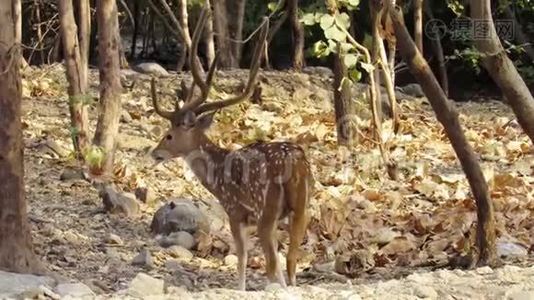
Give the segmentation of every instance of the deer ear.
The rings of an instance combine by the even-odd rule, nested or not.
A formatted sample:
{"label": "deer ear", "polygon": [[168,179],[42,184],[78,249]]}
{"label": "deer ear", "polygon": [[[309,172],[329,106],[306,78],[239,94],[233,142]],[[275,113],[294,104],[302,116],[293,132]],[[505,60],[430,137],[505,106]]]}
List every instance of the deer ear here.
{"label": "deer ear", "polygon": [[213,112],[201,115],[197,120],[197,127],[204,130],[209,128],[213,122],[213,118],[216,111],[213,111]]}
{"label": "deer ear", "polygon": [[183,124],[188,127],[192,127],[196,124],[197,120],[196,114],[195,113],[191,111],[187,111],[184,116],[183,120]]}

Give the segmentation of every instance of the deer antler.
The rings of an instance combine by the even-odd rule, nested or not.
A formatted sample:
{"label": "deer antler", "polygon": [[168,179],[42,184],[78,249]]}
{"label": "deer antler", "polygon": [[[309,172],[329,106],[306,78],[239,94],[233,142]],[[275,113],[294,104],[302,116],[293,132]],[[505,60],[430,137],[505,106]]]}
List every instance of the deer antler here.
{"label": "deer antler", "polygon": [[256,81],[259,70],[262,60],[266,43],[266,38],[268,34],[269,28],[269,20],[266,16],[263,19],[263,26],[260,32],[254,52],[249,73],[249,78],[245,90],[241,94],[231,98],[220,101],[208,103],[202,105],[198,107],[195,111],[198,115],[204,112],[220,109],[224,107],[236,104],[248,98],[252,95],[254,86],[256,85]]}
{"label": "deer antler", "polygon": [[[163,117],[172,121],[179,118],[183,113],[185,111],[194,109],[207,99],[209,91],[209,86],[212,81],[218,59],[218,54],[211,65],[205,82],[202,80],[201,75],[200,66],[196,57],[199,41],[209,15],[209,9],[205,8],[202,10],[196,25],[192,40],[192,47],[189,55],[191,71],[193,76],[193,82],[189,87],[184,79],[181,83],[181,91],[179,94],[179,101],[176,101],[175,110],[173,111],[165,111],[159,106],[157,96],[155,79],[152,77],[151,86],[152,100],[156,113]],[[202,92],[201,97],[193,100],[194,89],[197,84],[199,86]],[[183,100],[184,104],[180,109],[179,103]]]}
{"label": "deer antler", "polygon": [[[220,56],[218,51],[214,60],[210,66],[205,80],[202,79],[200,68],[196,56],[199,41],[208,18],[210,12],[208,8],[203,8],[200,15],[193,34],[191,50],[189,54],[190,65],[193,81],[189,88],[184,80],[181,83],[181,92],[179,97],[185,104],[180,108],[177,101],[174,111],[165,111],[159,106],[157,96],[155,79],[153,77],[151,83],[152,100],[156,113],[165,118],[171,121],[178,120],[187,111],[192,111],[199,115],[202,113],[223,108],[224,107],[236,104],[250,97],[253,91],[263,56],[269,29],[269,18],[263,17],[263,23],[254,52],[249,73],[249,78],[245,89],[240,95],[220,101],[202,104],[207,100],[215,73],[217,64]],[[201,91],[201,96],[193,99],[194,90],[197,85]]]}

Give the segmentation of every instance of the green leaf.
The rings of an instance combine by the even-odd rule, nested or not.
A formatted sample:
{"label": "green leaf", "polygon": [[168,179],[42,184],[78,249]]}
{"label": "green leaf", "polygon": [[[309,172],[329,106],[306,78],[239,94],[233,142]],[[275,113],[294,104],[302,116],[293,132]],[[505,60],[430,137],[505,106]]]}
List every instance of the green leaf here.
{"label": "green leaf", "polygon": [[308,13],[303,15],[300,21],[304,24],[304,25],[309,26],[316,24],[315,15],[312,13]]}
{"label": "green leaf", "polygon": [[347,29],[350,27],[350,19],[349,15],[345,13],[340,13],[342,14],[336,14],[335,19],[336,25],[337,25],[342,28]]}
{"label": "green leaf", "polygon": [[353,7],[355,7],[359,6],[360,2],[360,0],[348,0],[349,5]]}
{"label": "green leaf", "polygon": [[356,69],[353,69],[349,71],[349,76],[353,82],[358,82],[360,81],[362,76],[361,72]]}
{"label": "green leaf", "polygon": [[353,45],[349,43],[345,42],[340,42],[340,47],[341,53],[347,53],[351,51],[353,49],[354,49]]}
{"label": "green leaf", "polygon": [[324,31],[325,36],[327,39],[331,39],[335,41],[344,42],[346,39],[346,34],[340,30],[337,26],[332,26]]}
{"label": "green leaf", "polygon": [[321,16],[320,21],[320,25],[322,29],[326,31],[327,29],[331,28],[334,23],[334,17],[328,14],[325,14]]}
{"label": "green leaf", "polygon": [[313,46],[313,50],[312,48],[313,55],[319,58],[328,56],[331,52],[327,44],[323,41],[317,41]]}
{"label": "green leaf", "polygon": [[272,2],[268,3],[268,9],[270,12],[274,12],[278,7],[278,3],[276,2]]}
{"label": "green leaf", "polygon": [[371,73],[373,72],[375,68],[372,64],[368,63],[361,62],[360,65],[366,72]]}
{"label": "green leaf", "polygon": [[345,85],[349,85],[349,86],[353,84],[353,83],[351,79],[347,77],[343,77],[340,84],[338,88],[338,91],[341,91]]}
{"label": "green leaf", "polygon": [[359,55],[353,54],[345,54],[343,57],[343,62],[345,66],[347,69],[351,69],[355,67],[358,61],[359,57]]}

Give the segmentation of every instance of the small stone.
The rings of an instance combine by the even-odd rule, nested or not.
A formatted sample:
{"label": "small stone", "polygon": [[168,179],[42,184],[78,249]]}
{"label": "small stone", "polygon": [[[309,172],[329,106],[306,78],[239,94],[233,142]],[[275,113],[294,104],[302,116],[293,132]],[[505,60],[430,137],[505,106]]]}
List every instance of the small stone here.
{"label": "small stone", "polygon": [[340,299],[347,300],[361,300],[361,296],[355,292],[346,290],[340,292]]}
{"label": "small stone", "polygon": [[266,285],[265,290],[267,292],[273,293],[284,289],[283,288],[279,283],[274,282],[272,283],[268,283],[270,284]]}
{"label": "small stone", "polygon": [[166,77],[170,76],[170,75],[166,69],[165,69],[160,65],[154,62],[144,62],[131,67],[133,70],[140,73],[149,75],[153,75],[161,77]]}
{"label": "small stone", "polygon": [[122,110],[120,120],[120,122],[127,123],[129,123],[133,121],[133,119],[129,112],[125,110]]}
{"label": "small stone", "polygon": [[116,245],[122,245],[123,243],[122,239],[117,235],[112,233],[110,233],[106,236],[105,241],[107,244]]}
{"label": "small stone", "polygon": [[78,169],[68,168],[64,170],[63,171],[60,176],[60,180],[62,181],[81,180],[85,180],[85,175],[84,175],[82,170]]}
{"label": "small stone", "polygon": [[130,296],[134,297],[143,298],[149,296],[156,296],[164,294],[164,280],[154,278],[144,273],[139,273],[131,282],[126,293]]}
{"label": "small stone", "polygon": [[415,295],[420,298],[425,298],[436,299],[438,298],[438,294],[435,289],[429,286],[425,286],[424,285],[420,286],[417,286],[414,291]]}
{"label": "small stone", "polygon": [[135,189],[135,195],[138,200],[144,203],[149,205],[154,204],[157,198],[154,192],[151,188],[147,187],[139,187]]}
{"label": "small stone", "polygon": [[491,274],[494,272],[492,268],[488,266],[484,266],[484,267],[477,268],[475,271],[476,273],[480,275]]}
{"label": "small stone", "polygon": [[20,298],[27,299],[52,299],[56,300],[61,298],[61,296],[56,293],[55,293],[48,287],[44,285],[40,285],[39,287],[33,287],[25,291],[21,294],[19,296]]}
{"label": "small stone", "polygon": [[224,265],[227,266],[233,267],[237,266],[238,262],[238,257],[236,255],[230,254],[231,255],[227,255],[224,259]]}
{"label": "small stone", "polygon": [[184,231],[180,231],[178,232],[174,232],[169,235],[170,236],[165,236],[159,239],[159,244],[163,247],[169,247],[175,245],[181,246],[188,250],[193,248],[195,246],[196,242],[194,238],[190,233]]}
{"label": "small stone", "polygon": [[111,185],[106,185],[101,189],[100,194],[101,199],[102,197],[104,207],[107,212],[114,214],[123,214],[127,216],[133,216],[139,214],[139,205],[135,199],[135,195],[128,193],[118,193]]}
{"label": "small stone", "polygon": [[[53,286],[56,284],[55,280],[49,277],[43,276],[39,276],[27,274],[22,274],[0,271],[0,299],[10,298],[14,298],[24,292],[29,290],[38,288],[41,286]],[[39,290],[43,293],[42,289]]]}
{"label": "small stone", "polygon": [[165,262],[165,266],[168,270],[172,271],[183,270],[182,263],[180,260],[176,259],[170,259],[166,261]]}
{"label": "small stone", "polygon": [[530,300],[534,299],[534,291],[516,291],[518,292],[513,292],[509,294],[506,298],[506,299],[511,300]]}
{"label": "small stone", "polygon": [[524,258],[528,256],[528,250],[524,247],[516,243],[509,242],[505,242],[503,243],[497,243],[497,255],[502,258],[515,259]]}
{"label": "small stone", "polygon": [[56,292],[62,297],[70,296],[76,298],[90,297],[94,297],[95,293],[86,285],[82,283],[65,283],[61,284],[58,284],[55,289]]}
{"label": "small stone", "polygon": [[150,251],[146,250],[148,249],[142,249],[139,254],[133,258],[132,263],[132,265],[134,265],[150,267],[150,268],[154,266],[153,258],[152,257]]}
{"label": "small stone", "polygon": [[194,258],[193,257],[194,255],[187,249],[183,247],[178,245],[176,245],[169,247],[165,252],[171,256],[175,258],[178,258],[185,261],[189,261]]}

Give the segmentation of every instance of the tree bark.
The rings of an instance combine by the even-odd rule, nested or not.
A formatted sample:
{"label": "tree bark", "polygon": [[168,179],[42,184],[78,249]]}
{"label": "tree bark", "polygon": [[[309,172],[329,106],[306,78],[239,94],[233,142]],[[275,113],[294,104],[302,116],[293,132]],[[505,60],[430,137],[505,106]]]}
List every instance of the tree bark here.
{"label": "tree bark", "polygon": [[[215,58],[215,46],[214,42],[213,25],[213,13],[211,13],[207,22],[204,34],[204,39],[206,47],[206,56],[208,65],[211,65],[213,61]],[[206,0],[205,6],[211,10],[211,5],[209,0]]]}
{"label": "tree bark", "polygon": [[120,72],[119,41],[117,36],[118,30],[118,21],[117,8],[115,0],[97,0],[97,18],[99,33],[99,42],[98,44],[99,52],[100,92],[100,101],[97,126],[93,143],[102,148],[105,154],[105,160],[103,166],[104,172],[108,173],[112,172],[116,142],[115,138],[118,133],[119,120],[121,108],[121,93]]}
{"label": "tree bark", "polygon": [[[186,50],[183,54],[186,58],[190,55],[198,55],[195,53],[190,53],[191,47],[192,42],[189,28],[188,19],[187,4],[187,0],[178,0],[178,21],[183,31],[183,38],[186,45]],[[178,61],[178,65],[182,65],[180,61]],[[172,14],[172,11],[168,11],[169,14]],[[187,59],[186,62],[187,64]]]}
{"label": "tree bark", "polygon": [[216,34],[216,38],[217,46],[220,56],[218,63],[221,69],[227,69],[236,67],[236,63],[233,54],[232,47],[230,41],[230,36],[228,30],[228,24],[226,4],[226,0],[213,0],[213,19],[214,23],[213,26]]}
{"label": "tree bark", "polygon": [[[431,39],[431,43],[433,51],[436,56],[438,63],[439,74],[440,82],[441,86],[447,97],[449,93],[449,87],[448,78],[443,49],[441,42],[441,38],[437,32],[428,32],[433,35]],[[427,0],[424,4],[424,9],[429,19],[433,19],[434,17],[430,5]]]}
{"label": "tree bark", "polygon": [[489,0],[483,0],[479,1],[471,1],[471,17],[475,20],[484,20],[488,31],[488,37],[475,39],[476,48],[482,53],[482,64],[496,83],[500,88],[509,104],[514,112],[520,124],[533,143],[534,141],[534,105],[534,100],[526,84],[517,71],[513,63],[508,57],[497,35],[491,12],[491,4]]}
{"label": "tree bark", "polygon": [[292,45],[292,54],[293,68],[297,71],[301,71],[305,65],[304,54],[304,28],[299,19],[298,14],[298,0],[288,0],[287,5],[287,13],[291,27]]}
{"label": "tree bark", "polygon": [[416,47],[405,26],[400,13],[391,6],[390,11],[400,52],[402,56],[407,63],[412,73],[421,86],[434,111],[439,122],[443,125],[444,129],[461,164],[471,188],[477,207],[478,224],[477,229],[477,239],[478,259],[473,262],[479,265],[496,264],[496,237],[494,211],[492,202],[488,191],[488,187],[477,158],[471,146],[468,142],[459,121],[458,114],[453,104],[444,94],[426,61]]}
{"label": "tree bark", "polygon": [[91,28],[91,13],[90,4],[89,0],[75,0],[78,1],[79,17],[78,32],[79,48],[81,63],[81,67],[80,71],[82,88],[83,86],[82,92],[85,92],[87,86],[88,74],[88,66],[90,42]]}
{"label": "tree bark", "polygon": [[134,23],[132,37],[132,42],[130,52],[130,59],[135,59],[135,57],[137,46],[137,39],[139,31],[139,19],[141,15],[140,13],[141,13],[140,5],[139,1],[135,1],[133,5],[133,13]]}
{"label": "tree bark", "polygon": [[415,43],[420,53],[424,54],[423,49],[423,1],[425,0],[414,0],[414,35]]}
{"label": "tree bark", "polygon": [[356,131],[354,127],[356,124],[353,119],[354,112],[351,100],[352,97],[351,92],[351,84],[349,80],[344,80],[348,75],[347,69],[343,61],[343,54],[339,53],[340,51],[338,46],[338,52],[334,56],[334,66],[333,70],[334,76],[333,86],[334,92],[334,104],[337,129],[337,140],[339,145],[354,145],[356,136]]}
{"label": "tree bark", "polygon": [[241,61],[243,44],[241,42],[243,38],[243,28],[245,13],[246,4],[246,0],[231,0],[230,3],[226,2],[228,6],[229,3],[231,7],[232,8],[226,11],[231,11],[234,17],[230,18],[229,30],[233,34],[230,34],[231,38],[238,42],[232,42],[231,45],[234,61],[235,59],[235,67],[239,67]]}
{"label": "tree bark", "polygon": [[18,65],[20,58],[20,49],[16,44],[13,14],[13,1],[0,1],[0,183],[0,237],[0,269],[13,272],[29,273],[35,271],[39,267],[38,262],[34,254],[31,240],[30,229],[28,222],[23,179],[24,178],[21,112],[21,83]]}
{"label": "tree bark", "polygon": [[78,41],[72,0],[60,0],[59,4],[60,24],[67,78],[69,83],[68,91],[69,99],[69,108],[72,128],[71,134],[76,155],[79,160],[83,159],[83,153],[88,144],[87,128],[88,126],[88,116],[86,104],[87,77],[87,67],[82,60],[81,49]]}

